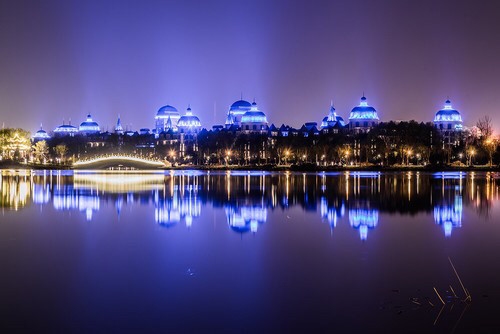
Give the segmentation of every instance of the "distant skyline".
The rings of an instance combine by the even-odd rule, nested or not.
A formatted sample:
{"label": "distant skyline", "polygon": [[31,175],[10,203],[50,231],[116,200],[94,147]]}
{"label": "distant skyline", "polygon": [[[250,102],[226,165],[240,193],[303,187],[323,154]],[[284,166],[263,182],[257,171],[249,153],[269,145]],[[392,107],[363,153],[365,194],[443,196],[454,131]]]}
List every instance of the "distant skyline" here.
{"label": "distant skyline", "polygon": [[297,127],[308,121],[320,122],[328,113],[331,99],[339,115],[346,119],[364,92],[370,104],[378,110],[381,121],[404,120],[431,121],[449,95],[454,108],[461,111],[465,126],[473,126],[481,116],[490,115],[497,131],[500,127],[497,97],[500,91],[500,42],[500,4],[496,1],[431,0],[271,1],[191,1],[123,1],[71,0],[17,1],[0,0],[0,121],[9,127],[20,127],[35,131],[42,122],[45,130],[51,130],[70,118],[76,126],[90,113],[103,129],[112,129],[119,114],[124,126],[153,128],[156,111],[165,104],[174,105],[183,115],[189,103],[205,128],[224,123],[228,107],[242,96],[249,101],[256,99],[260,109],[266,113],[269,122],[278,126],[284,123]]}

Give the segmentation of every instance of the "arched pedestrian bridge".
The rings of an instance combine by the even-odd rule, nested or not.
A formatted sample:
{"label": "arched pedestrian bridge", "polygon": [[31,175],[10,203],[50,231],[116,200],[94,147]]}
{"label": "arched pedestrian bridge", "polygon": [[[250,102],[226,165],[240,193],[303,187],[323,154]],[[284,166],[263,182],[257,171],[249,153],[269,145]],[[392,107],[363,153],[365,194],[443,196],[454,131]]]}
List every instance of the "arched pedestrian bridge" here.
{"label": "arched pedestrian bridge", "polygon": [[78,169],[156,169],[161,168],[168,167],[163,161],[144,158],[140,157],[121,155],[109,155],[80,160],[73,163],[73,168]]}

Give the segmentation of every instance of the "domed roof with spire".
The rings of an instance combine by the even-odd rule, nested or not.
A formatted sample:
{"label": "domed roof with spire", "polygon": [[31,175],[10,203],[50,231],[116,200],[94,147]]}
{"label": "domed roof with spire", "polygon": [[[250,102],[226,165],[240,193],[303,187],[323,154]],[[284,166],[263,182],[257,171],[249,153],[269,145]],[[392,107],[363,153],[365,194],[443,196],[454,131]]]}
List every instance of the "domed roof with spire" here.
{"label": "domed roof with spire", "polygon": [[44,130],[43,129],[41,125],[40,128],[33,136],[33,139],[36,140],[43,140],[50,139],[50,137],[46,131]]}
{"label": "domed roof with spire", "polygon": [[264,112],[260,111],[259,110],[255,101],[251,104],[250,110],[246,111],[243,115],[241,119],[241,123],[267,123],[267,118]]}
{"label": "domed roof with spire", "polygon": [[321,124],[321,128],[325,128],[334,126],[338,123],[342,126],[346,125],[342,117],[338,115],[337,114],[332,101],[331,104],[328,116],[324,117]]}
{"label": "domed roof with spire", "polygon": [[86,121],[85,121],[80,124],[79,131],[84,132],[99,132],[100,130],[99,126],[97,122],[93,121],[91,114],[88,114],[87,117]]}
{"label": "domed roof with spire", "polygon": [[66,124],[65,125],[63,120],[63,124],[59,126],[54,129],[54,133],[63,135],[66,134],[71,134],[71,135],[78,132],[78,128],[70,124]]}
{"label": "domed roof with spire", "polygon": [[233,103],[230,107],[230,111],[238,111],[245,112],[250,110],[252,106],[253,105],[249,102],[242,99]]}
{"label": "domed roof with spire", "polygon": [[366,97],[363,95],[360,100],[360,104],[352,109],[351,114],[350,112],[349,120],[379,120],[379,118],[376,109],[368,105]]}
{"label": "domed roof with spire", "polygon": [[445,102],[445,104],[444,108],[438,111],[435,116],[434,121],[435,122],[462,122],[461,113],[456,110],[452,108],[451,102],[448,98]]}
{"label": "domed roof with spire", "polygon": [[197,128],[201,127],[201,123],[198,117],[192,114],[192,110],[189,105],[187,109],[185,115],[181,116],[177,124],[178,128]]}
{"label": "domed roof with spire", "polygon": [[160,118],[166,118],[170,117],[176,120],[180,117],[180,114],[176,108],[170,105],[165,105],[158,110],[155,118],[157,119]]}

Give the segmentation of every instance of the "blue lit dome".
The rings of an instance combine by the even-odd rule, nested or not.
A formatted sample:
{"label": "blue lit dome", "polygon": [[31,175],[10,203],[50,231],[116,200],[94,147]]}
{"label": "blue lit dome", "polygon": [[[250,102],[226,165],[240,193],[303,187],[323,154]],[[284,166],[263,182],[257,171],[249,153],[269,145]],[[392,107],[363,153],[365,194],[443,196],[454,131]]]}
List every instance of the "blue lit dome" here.
{"label": "blue lit dome", "polygon": [[263,112],[259,111],[247,111],[242,117],[241,123],[267,123],[267,118],[265,114]]}
{"label": "blue lit dome", "polygon": [[198,117],[192,114],[192,108],[188,107],[185,115],[181,116],[177,124],[177,126],[181,131],[185,132],[194,131],[198,131],[201,127],[201,123]]}
{"label": "blue lit dome", "polygon": [[352,109],[351,114],[350,112],[349,120],[361,120],[374,121],[372,120],[378,121],[379,119],[376,109],[368,105],[366,97],[363,96],[360,101],[360,104]]}
{"label": "blue lit dome", "polygon": [[452,134],[456,131],[461,131],[463,128],[463,123],[461,115],[458,111],[453,108],[449,99],[446,99],[444,108],[438,111],[435,115],[434,121],[435,128],[439,130],[444,135],[444,139],[450,143],[453,141],[456,141],[456,138],[451,138]]}
{"label": "blue lit dome", "polygon": [[43,140],[50,139],[50,137],[46,131],[42,129],[42,126],[33,136],[33,139],[36,140]]}
{"label": "blue lit dome", "polygon": [[164,116],[173,115],[179,115],[178,110],[174,107],[170,105],[166,105],[162,107],[157,111],[157,116],[161,116],[166,115]]}
{"label": "blue lit dome", "polygon": [[337,115],[335,108],[333,106],[333,102],[330,108],[328,116],[324,117],[321,123],[321,127],[322,129],[335,126],[337,123],[342,126],[346,124],[341,116]]}
{"label": "blue lit dome", "polygon": [[259,110],[255,101],[251,105],[250,110],[245,112],[241,118],[241,125],[243,130],[247,130],[252,131],[256,130],[260,131],[264,130],[267,126],[267,118],[265,114]]}
{"label": "blue lit dome", "polygon": [[78,132],[78,128],[69,124],[63,124],[54,129],[54,133],[58,135],[69,135],[73,136],[74,134]]}
{"label": "blue lit dome", "polygon": [[445,107],[437,112],[434,119],[434,122],[447,122],[451,121],[458,122],[462,122],[461,113],[456,110],[452,108],[450,100],[446,100],[445,103]]}
{"label": "blue lit dome", "polygon": [[82,122],[80,125],[79,130],[80,132],[91,133],[95,133],[100,131],[100,129],[98,123],[92,120],[92,118],[90,114],[88,114],[87,117],[86,121]]}
{"label": "blue lit dome", "polygon": [[236,111],[245,112],[250,110],[252,106],[253,105],[249,102],[244,100],[239,100],[235,102],[230,106],[230,111]]}

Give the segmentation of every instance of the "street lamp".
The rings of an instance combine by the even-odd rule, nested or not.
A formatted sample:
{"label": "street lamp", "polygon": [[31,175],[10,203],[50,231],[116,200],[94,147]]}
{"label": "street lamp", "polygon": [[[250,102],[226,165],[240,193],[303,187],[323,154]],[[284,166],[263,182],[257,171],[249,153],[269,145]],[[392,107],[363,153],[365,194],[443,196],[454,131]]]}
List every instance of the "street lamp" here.
{"label": "street lamp", "polygon": [[473,165],[473,158],[476,153],[474,149],[471,149],[469,152],[470,157],[470,161],[469,165]]}
{"label": "street lamp", "polygon": [[285,166],[287,164],[287,160],[289,155],[290,155],[290,151],[289,150],[285,150],[284,155],[285,153]]}

